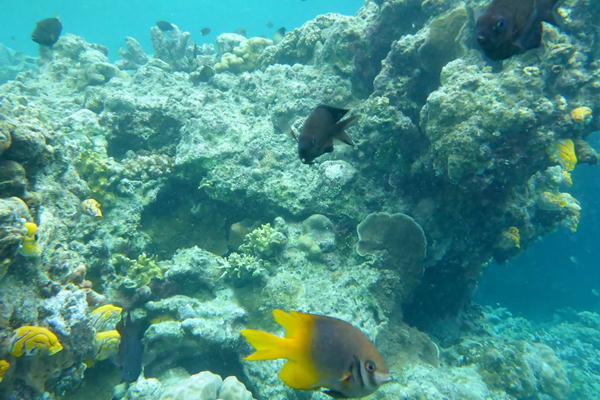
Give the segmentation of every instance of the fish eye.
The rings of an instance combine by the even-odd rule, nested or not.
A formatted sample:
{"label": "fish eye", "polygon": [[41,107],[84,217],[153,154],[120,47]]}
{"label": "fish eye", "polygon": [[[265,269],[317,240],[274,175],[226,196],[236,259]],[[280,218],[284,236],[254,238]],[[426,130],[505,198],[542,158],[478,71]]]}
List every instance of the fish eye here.
{"label": "fish eye", "polygon": [[504,18],[499,18],[496,23],[495,28],[495,30],[503,30],[505,27],[505,22]]}
{"label": "fish eye", "polygon": [[367,360],[365,363],[365,368],[367,372],[373,372],[376,370],[376,366],[374,362],[370,360]]}

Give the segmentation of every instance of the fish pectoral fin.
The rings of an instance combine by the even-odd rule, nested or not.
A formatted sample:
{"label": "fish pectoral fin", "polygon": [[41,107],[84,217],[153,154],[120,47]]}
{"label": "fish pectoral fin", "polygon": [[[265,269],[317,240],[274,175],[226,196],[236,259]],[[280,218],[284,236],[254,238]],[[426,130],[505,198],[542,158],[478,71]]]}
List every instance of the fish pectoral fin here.
{"label": "fish pectoral fin", "polygon": [[342,399],[349,398],[340,392],[335,390],[325,390],[321,392],[331,397],[338,399]]}
{"label": "fish pectoral fin", "polygon": [[346,383],[350,381],[352,377],[352,373],[350,371],[346,371],[340,379],[339,381],[345,383]]}
{"label": "fish pectoral fin", "polygon": [[349,145],[354,147],[355,145],[351,138],[349,137],[345,131],[341,130],[335,137],[337,139]]}

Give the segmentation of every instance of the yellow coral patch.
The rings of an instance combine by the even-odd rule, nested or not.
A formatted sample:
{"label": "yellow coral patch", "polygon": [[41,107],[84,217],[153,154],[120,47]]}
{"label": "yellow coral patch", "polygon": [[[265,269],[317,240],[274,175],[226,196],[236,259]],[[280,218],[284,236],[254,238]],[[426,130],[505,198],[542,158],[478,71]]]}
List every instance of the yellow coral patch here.
{"label": "yellow coral patch", "polygon": [[15,357],[20,357],[24,355],[31,355],[36,354],[41,351],[47,351],[51,356],[63,350],[63,348],[55,334],[48,329],[43,327],[31,326],[22,326],[15,331],[9,345],[11,354]]}
{"label": "yellow coral patch", "polygon": [[515,248],[520,249],[520,231],[517,227],[513,226],[503,232],[503,236],[507,239],[513,244]]}
{"label": "yellow coral patch", "polygon": [[589,107],[584,106],[582,107],[578,107],[571,111],[571,118],[575,123],[580,124],[585,124],[590,122],[592,118],[593,114],[592,113],[592,109]]}

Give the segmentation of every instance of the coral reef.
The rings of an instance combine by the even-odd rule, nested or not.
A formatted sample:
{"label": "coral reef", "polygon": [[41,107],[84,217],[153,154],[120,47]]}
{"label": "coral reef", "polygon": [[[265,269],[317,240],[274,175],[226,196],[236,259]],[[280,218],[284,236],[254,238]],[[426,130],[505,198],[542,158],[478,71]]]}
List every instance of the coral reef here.
{"label": "coral reef", "polygon": [[[38,68],[18,74],[0,87],[0,350],[2,398],[61,398],[80,387],[96,391],[114,381],[118,334],[114,327],[125,308],[150,324],[143,336],[145,374],[129,386],[116,387],[115,399],[165,398],[253,399],[245,386],[259,399],[317,399],[325,395],[292,392],[278,382],[276,362],[250,366],[240,360],[249,350],[238,336],[242,327],[273,328],[268,316],[275,307],[340,317],[358,327],[380,347],[398,381],[384,386],[372,398],[441,399],[593,398],[598,391],[597,314],[566,315],[539,333],[526,326],[501,327],[490,313],[468,314],[471,294],[489,260],[505,261],[525,250],[536,240],[562,226],[575,232],[582,217],[582,204],[568,191],[579,163],[597,164],[598,155],[588,142],[590,133],[599,129],[600,68],[595,37],[589,29],[600,17],[598,6],[589,1],[564,1],[566,29],[544,28],[544,47],[490,66],[473,44],[472,18],[485,1],[376,0],[367,2],[356,16],[323,15],[288,33],[280,42],[223,33],[214,45],[197,46],[186,31],[151,29],[154,56],[145,55],[136,39],[128,38],[119,63],[111,63],[103,47],[67,34],[50,51],[41,55]],[[302,165],[288,133],[320,102],[353,109],[358,121],[349,130],[357,145],[326,154],[311,166]],[[64,349],[53,355],[13,357],[4,341],[21,327],[47,327]],[[467,318],[453,333],[450,319]],[[515,318],[503,315],[506,325]]]}

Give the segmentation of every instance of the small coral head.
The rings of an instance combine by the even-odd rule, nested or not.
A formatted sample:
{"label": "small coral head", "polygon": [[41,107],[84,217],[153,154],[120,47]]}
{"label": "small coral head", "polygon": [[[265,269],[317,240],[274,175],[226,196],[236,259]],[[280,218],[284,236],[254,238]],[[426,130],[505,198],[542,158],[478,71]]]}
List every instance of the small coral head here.
{"label": "small coral head", "polygon": [[581,106],[583,107],[578,107],[572,110],[570,115],[572,120],[577,124],[586,124],[592,121],[593,116],[593,112],[591,108],[586,106]]}

